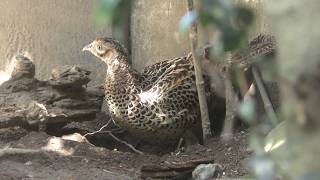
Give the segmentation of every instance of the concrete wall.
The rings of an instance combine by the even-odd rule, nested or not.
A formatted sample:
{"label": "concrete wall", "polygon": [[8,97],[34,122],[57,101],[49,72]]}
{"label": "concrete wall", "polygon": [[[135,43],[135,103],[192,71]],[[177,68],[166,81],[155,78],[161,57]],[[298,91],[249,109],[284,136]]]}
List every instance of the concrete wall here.
{"label": "concrete wall", "polygon": [[186,0],[135,0],[132,7],[131,26],[131,32],[132,62],[133,66],[139,70],[146,66],[158,61],[168,58],[186,55],[189,51],[188,35],[179,33],[179,22],[181,18],[186,12],[187,7]]}
{"label": "concrete wall", "polygon": [[[181,18],[186,12],[187,7],[186,0],[134,0],[131,19],[131,35],[132,57],[133,66],[140,70],[147,65],[168,58],[181,56],[187,54],[190,50],[189,40],[187,34],[181,34],[179,31],[179,22]],[[237,2],[255,9],[256,17],[255,27],[250,36],[253,37],[261,33],[271,33],[268,24],[268,18],[263,13],[263,5],[261,0],[234,0]],[[199,31],[199,41],[204,42],[208,40],[203,38],[201,35],[201,28]]]}
{"label": "concrete wall", "polygon": [[[99,30],[95,27],[92,11],[93,1],[83,0],[1,0],[0,7],[0,69],[3,69],[6,61],[10,60],[12,56],[20,52],[29,52],[37,67],[37,77],[43,79],[48,78],[51,69],[64,65],[71,65],[76,64],[84,66],[93,72],[92,76],[94,83],[103,82],[104,76],[105,65],[92,56],[81,51],[83,46],[98,36],[111,36],[111,28],[106,27]],[[179,22],[181,18],[186,12],[187,5],[185,0],[136,0],[132,2],[131,30],[131,42],[132,62],[134,67],[140,70],[147,65],[169,58],[186,55],[190,51],[188,34],[182,34],[179,30]],[[248,2],[244,0],[236,0],[257,9],[256,10],[257,16],[256,27],[251,36],[254,36],[260,32],[270,33],[267,18],[263,14],[261,1],[252,0]]]}
{"label": "concrete wall", "polygon": [[78,64],[86,67],[93,72],[92,76],[95,82],[101,82],[106,74],[100,73],[105,69],[104,65],[88,54],[84,54],[81,50],[84,45],[98,36],[111,35],[111,29],[107,28],[99,30],[95,27],[92,14],[92,1],[84,0],[1,0],[0,7],[0,68],[4,69],[4,63],[12,58],[12,56],[20,52],[29,52],[36,64],[37,76],[43,79],[48,77],[52,69],[64,65],[69,65]]}

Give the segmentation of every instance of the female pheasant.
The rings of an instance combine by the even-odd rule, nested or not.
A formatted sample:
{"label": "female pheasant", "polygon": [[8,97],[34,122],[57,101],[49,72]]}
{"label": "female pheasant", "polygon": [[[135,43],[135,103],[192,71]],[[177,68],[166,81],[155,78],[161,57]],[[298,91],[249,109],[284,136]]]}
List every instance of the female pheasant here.
{"label": "female pheasant", "polygon": [[128,56],[127,50],[116,40],[109,38],[99,38],[83,48],[84,51],[88,51],[99,58],[108,65],[105,86],[105,97],[114,122],[121,127],[127,129],[130,133],[145,137],[149,137],[155,140],[177,138],[189,127],[197,122],[198,110],[197,94],[194,81],[194,73],[191,55],[184,57],[163,61],[147,67],[140,73],[135,70],[129,65],[127,60]]}
{"label": "female pheasant", "polygon": [[186,129],[196,126],[196,124],[200,124],[198,120],[199,114],[198,100],[195,82],[195,78],[193,62],[191,53],[187,56],[163,61],[144,68],[142,73],[136,72],[128,63],[128,52],[119,42],[111,38],[99,38],[83,48],[83,51],[88,51],[107,64],[107,72],[105,84],[105,96],[112,118],[117,125],[127,130],[131,133],[153,141],[158,141],[179,138]]}

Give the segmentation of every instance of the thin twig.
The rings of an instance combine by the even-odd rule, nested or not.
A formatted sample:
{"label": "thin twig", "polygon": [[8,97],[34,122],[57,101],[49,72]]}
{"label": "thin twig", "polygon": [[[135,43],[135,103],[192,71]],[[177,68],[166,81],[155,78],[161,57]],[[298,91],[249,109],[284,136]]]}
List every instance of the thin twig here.
{"label": "thin twig", "polygon": [[[207,140],[211,135],[211,129],[208,111],[207,103],[205,93],[204,82],[200,66],[200,61],[199,61],[201,58],[196,51],[198,38],[197,35],[197,25],[195,21],[191,24],[189,32],[189,37],[191,41],[191,47],[193,58],[194,67],[196,80],[196,85],[197,89],[200,108],[202,124],[203,140],[205,144]],[[193,4],[193,0],[187,0],[188,4],[188,13],[192,12],[194,9]]]}
{"label": "thin twig", "polygon": [[257,87],[260,93],[264,106],[265,112],[266,110],[267,115],[271,121],[273,125],[277,125],[279,121],[278,120],[276,114],[274,110],[271,102],[269,98],[266,90],[261,77],[260,76],[257,69],[253,65],[252,70],[253,76],[255,81],[257,85]]}
{"label": "thin twig", "polygon": [[112,132],[108,132],[109,135],[117,141],[121,143],[126,145],[127,146],[132,150],[137,153],[143,155],[144,153],[143,152],[138,150],[132,145],[122,140],[121,140],[112,134]]}
{"label": "thin twig", "polygon": [[130,148],[130,149],[139,154],[144,154],[144,153],[138,150],[132,145],[122,140],[121,140],[111,133],[114,132],[112,131],[119,130],[119,128],[113,129],[114,130],[105,131],[101,131],[105,128],[110,124],[111,120],[110,118],[109,121],[97,131],[85,134],[84,137],[88,136],[88,135],[92,136],[90,135],[94,135],[98,133],[105,133],[109,134],[112,138],[121,143],[124,144]]}
{"label": "thin twig", "polygon": [[83,136],[85,137],[89,135],[91,136],[96,134],[99,133],[110,124],[111,120],[110,118],[109,121],[97,131],[91,132],[92,133],[87,133]]}

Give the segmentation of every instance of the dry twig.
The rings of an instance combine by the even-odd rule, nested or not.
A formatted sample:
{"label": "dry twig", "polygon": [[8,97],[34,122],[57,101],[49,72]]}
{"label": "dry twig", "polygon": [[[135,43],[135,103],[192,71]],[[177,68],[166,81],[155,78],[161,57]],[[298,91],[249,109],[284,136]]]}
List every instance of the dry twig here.
{"label": "dry twig", "polygon": [[[201,117],[202,122],[203,142],[205,143],[210,136],[211,134],[211,129],[208,111],[206,98],[205,93],[204,81],[202,76],[202,72],[200,66],[200,57],[196,51],[198,41],[197,32],[197,25],[195,21],[190,25],[189,37],[191,41],[191,47],[193,58],[194,67],[196,80],[196,84],[198,95],[200,107]],[[188,11],[189,13],[194,10],[193,4],[193,0],[187,0],[188,4]]]}
{"label": "dry twig", "polygon": [[[132,145],[122,140],[121,140],[113,134],[112,135],[113,130],[105,131],[101,131],[105,128],[110,124],[111,120],[111,118],[108,122],[97,131],[85,134],[84,137],[89,136],[96,135],[94,134],[101,133],[105,133],[109,134],[112,138],[121,143],[125,145],[131,149],[133,151],[139,154],[144,154],[144,153],[138,150]],[[119,129],[114,129],[117,130]]]}
{"label": "dry twig", "polygon": [[143,155],[144,153],[143,152],[138,150],[132,145],[122,140],[121,140],[117,137],[112,134],[112,132],[108,132],[109,135],[117,141],[121,143],[126,145],[127,146],[133,151],[139,154]]}
{"label": "dry twig", "polygon": [[215,161],[212,159],[207,158],[209,159],[201,159],[185,161],[175,162],[170,162],[166,161],[162,163],[154,164],[147,164],[142,166],[140,172],[141,170],[141,177],[144,178],[167,178],[178,177],[181,175],[185,174],[190,173],[200,164],[205,164],[212,163]]}
{"label": "dry twig", "polygon": [[277,125],[279,121],[278,120],[269,97],[268,96],[267,92],[263,83],[263,81],[258,72],[257,68],[253,66],[252,69],[253,76],[256,83],[257,87],[259,91],[264,105],[264,109],[265,109],[267,115],[271,121],[273,125]]}
{"label": "dry twig", "polygon": [[111,120],[110,118],[109,121],[104,125],[97,131],[92,132],[88,133],[87,133],[83,136],[85,137],[89,135],[91,136],[96,134],[99,133],[110,124]]}

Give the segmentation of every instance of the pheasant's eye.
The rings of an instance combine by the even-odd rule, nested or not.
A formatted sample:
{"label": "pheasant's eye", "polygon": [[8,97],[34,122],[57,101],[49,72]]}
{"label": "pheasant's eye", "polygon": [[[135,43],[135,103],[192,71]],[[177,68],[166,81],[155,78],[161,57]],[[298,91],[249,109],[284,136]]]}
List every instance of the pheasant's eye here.
{"label": "pheasant's eye", "polygon": [[100,45],[98,45],[97,48],[97,50],[101,51],[102,50],[102,46]]}

